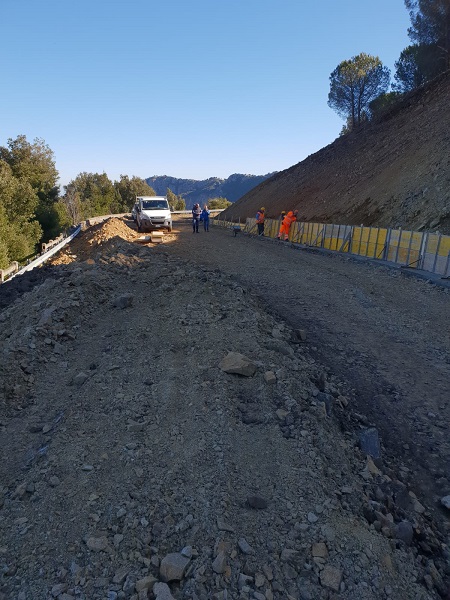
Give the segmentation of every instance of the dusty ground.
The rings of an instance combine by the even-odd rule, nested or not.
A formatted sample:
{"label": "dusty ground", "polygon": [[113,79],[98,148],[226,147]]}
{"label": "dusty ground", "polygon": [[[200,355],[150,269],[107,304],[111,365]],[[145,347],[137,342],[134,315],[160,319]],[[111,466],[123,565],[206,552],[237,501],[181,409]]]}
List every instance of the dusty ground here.
{"label": "dusty ground", "polygon": [[[85,232],[53,265],[0,287],[0,442],[5,458],[0,464],[0,599],[189,599],[367,599],[424,600],[447,596],[450,567],[448,548],[449,519],[438,501],[450,492],[448,466],[449,294],[444,290],[384,268],[296,250],[271,241],[238,236],[216,228],[194,235],[183,220],[161,246],[136,245],[132,223],[115,219]],[[360,448],[359,435],[374,425],[382,442],[382,458],[372,462]],[[250,376],[227,373],[222,362],[229,352],[245,354],[255,372]]]}

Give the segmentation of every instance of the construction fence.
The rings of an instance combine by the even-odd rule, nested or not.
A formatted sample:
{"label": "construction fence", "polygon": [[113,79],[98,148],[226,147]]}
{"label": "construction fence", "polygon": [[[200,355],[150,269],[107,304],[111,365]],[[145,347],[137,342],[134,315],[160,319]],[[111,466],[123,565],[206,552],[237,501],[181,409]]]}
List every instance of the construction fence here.
{"label": "construction fence", "polygon": [[[404,267],[414,268],[446,277],[450,277],[450,237],[439,233],[419,232],[385,228],[301,222],[296,222],[291,225],[289,235],[289,242],[312,248],[321,248],[394,263]],[[240,219],[234,220],[223,220],[219,218],[212,220],[214,224],[234,229],[239,226],[246,234],[257,235],[257,230],[256,218],[248,218],[241,223]],[[265,224],[265,237],[276,238],[280,227],[280,220],[266,219]]]}

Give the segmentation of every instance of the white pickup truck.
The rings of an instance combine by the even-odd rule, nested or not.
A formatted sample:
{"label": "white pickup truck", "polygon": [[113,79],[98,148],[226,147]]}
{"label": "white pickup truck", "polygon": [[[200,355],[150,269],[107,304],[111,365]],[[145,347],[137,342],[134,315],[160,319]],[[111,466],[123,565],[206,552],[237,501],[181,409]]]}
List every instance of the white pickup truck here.
{"label": "white pickup truck", "polygon": [[136,222],[138,231],[150,231],[158,229],[167,229],[170,233],[172,230],[172,219],[171,212],[167,197],[163,196],[138,196],[136,199]]}

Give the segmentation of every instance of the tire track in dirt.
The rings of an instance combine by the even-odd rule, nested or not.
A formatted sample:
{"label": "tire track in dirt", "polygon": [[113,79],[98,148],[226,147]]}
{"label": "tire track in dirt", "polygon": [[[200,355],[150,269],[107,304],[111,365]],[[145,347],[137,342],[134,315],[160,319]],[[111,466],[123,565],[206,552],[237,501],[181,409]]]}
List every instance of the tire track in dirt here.
{"label": "tire track in dirt", "polygon": [[444,434],[450,419],[450,408],[448,401],[450,374],[450,345],[448,331],[450,320],[449,291],[403,275],[399,271],[334,255],[326,255],[293,249],[289,245],[242,235],[236,237],[228,230],[212,227],[210,233],[191,236],[189,221],[179,221],[180,234],[176,243],[163,245],[170,255],[188,257],[210,267],[218,267],[232,278],[251,288],[267,305],[270,311],[286,321],[293,327],[306,329],[308,333],[307,343],[317,360],[346,381],[354,393],[353,411],[361,414],[361,419],[348,418],[347,426],[357,427],[369,423],[379,428],[387,455],[398,464],[411,470],[411,485],[439,511],[439,498],[450,490],[450,445]]}

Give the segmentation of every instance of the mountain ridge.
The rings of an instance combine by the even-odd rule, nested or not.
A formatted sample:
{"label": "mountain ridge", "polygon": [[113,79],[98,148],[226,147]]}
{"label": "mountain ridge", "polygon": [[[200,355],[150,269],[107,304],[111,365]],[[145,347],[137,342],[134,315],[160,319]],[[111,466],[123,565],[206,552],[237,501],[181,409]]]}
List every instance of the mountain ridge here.
{"label": "mountain ridge", "polygon": [[187,179],[177,178],[165,175],[161,176],[153,176],[145,179],[146,183],[155,190],[157,195],[166,195],[168,187],[175,194],[182,197],[186,203],[186,208],[191,208],[197,202],[201,205],[206,204],[213,198],[221,197],[225,198],[231,202],[235,202],[250,190],[275,174],[277,172],[272,172],[265,175],[254,175],[235,173],[224,179],[213,177],[203,180]]}

